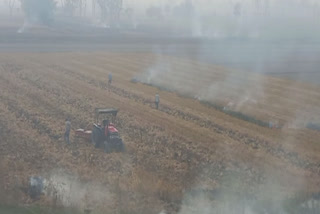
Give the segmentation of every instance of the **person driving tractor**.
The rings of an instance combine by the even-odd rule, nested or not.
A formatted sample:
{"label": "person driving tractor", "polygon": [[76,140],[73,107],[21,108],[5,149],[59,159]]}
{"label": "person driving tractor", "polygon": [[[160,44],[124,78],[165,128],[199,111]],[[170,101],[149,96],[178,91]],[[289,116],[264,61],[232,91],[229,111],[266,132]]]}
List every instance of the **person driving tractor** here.
{"label": "person driving tractor", "polygon": [[103,120],[104,133],[107,141],[109,140],[109,124],[110,124],[109,120]]}

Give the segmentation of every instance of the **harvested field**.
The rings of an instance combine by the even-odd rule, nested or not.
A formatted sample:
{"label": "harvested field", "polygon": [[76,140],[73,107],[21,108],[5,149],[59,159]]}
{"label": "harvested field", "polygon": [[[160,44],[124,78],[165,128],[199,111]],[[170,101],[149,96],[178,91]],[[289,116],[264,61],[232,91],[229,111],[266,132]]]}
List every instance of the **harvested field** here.
{"label": "harvested field", "polygon": [[198,99],[200,101],[210,104],[224,107],[224,109],[236,112],[240,112],[244,114],[268,123],[270,121],[286,127],[294,128],[306,128],[307,124],[311,122],[318,123],[320,119],[317,112],[320,112],[319,93],[319,86],[290,80],[283,78],[282,79],[255,73],[228,69],[210,64],[206,64],[195,61],[172,57],[158,56],[155,61],[143,72],[135,77],[134,80],[153,85],[162,89],[178,92],[179,94],[184,96]]}
{"label": "harvested field", "polygon": [[[263,120],[276,119],[285,124],[296,118],[297,113],[305,109],[311,112],[319,112],[319,87],[287,80],[255,75],[250,76],[243,88],[234,88],[231,83],[250,74],[244,72],[239,75],[227,69],[185,59],[169,56],[161,56],[161,62],[166,62],[175,71],[174,75],[160,75],[156,78],[168,88],[179,92],[179,86],[191,96],[181,96],[174,92],[162,91],[150,85],[131,82],[132,78],[142,75],[159,62],[159,56],[148,53],[80,52],[74,53],[0,53],[0,130],[1,137],[0,158],[1,168],[0,181],[4,184],[0,192],[7,191],[6,195],[0,194],[0,199],[5,202],[34,203],[24,192],[28,176],[41,175],[47,178],[60,178],[65,182],[73,179],[86,188],[77,190],[83,193],[83,197],[58,201],[43,197],[38,203],[45,205],[59,205],[107,209],[111,212],[158,213],[162,210],[178,211],[188,191],[221,191],[231,185],[225,182],[231,177],[248,194],[259,195],[271,186],[276,189],[277,194],[290,196],[302,191],[308,194],[320,192],[319,178],[320,174],[320,133],[316,131],[287,127],[281,130],[265,128],[233,117],[191,98],[194,88],[200,87],[199,83],[210,85],[214,81],[224,80],[225,74],[232,77],[230,82],[220,86],[232,97],[237,97],[236,92],[255,86],[256,78],[264,84],[264,99],[249,107],[244,104],[240,111]],[[97,107],[112,107],[121,109],[116,122],[127,148],[127,152],[123,154],[106,154],[85,141],[77,141],[72,134],[72,143],[69,147],[63,143],[64,120],[67,116],[71,119],[73,128],[90,128],[93,121],[93,110]],[[159,111],[154,108],[153,100],[156,93],[160,93],[161,101]],[[110,88],[106,86],[108,72],[113,72],[114,83]],[[199,76],[192,76],[192,69],[199,69]],[[101,193],[97,188],[109,197],[98,197]],[[319,119],[317,115],[313,114],[313,119]]]}

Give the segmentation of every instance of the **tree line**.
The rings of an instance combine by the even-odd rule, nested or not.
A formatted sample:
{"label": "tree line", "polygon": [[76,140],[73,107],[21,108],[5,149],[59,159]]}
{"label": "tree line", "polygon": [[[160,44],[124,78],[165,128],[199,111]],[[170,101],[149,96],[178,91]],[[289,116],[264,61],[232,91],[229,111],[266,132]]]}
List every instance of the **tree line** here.
{"label": "tree line", "polygon": [[26,17],[29,21],[36,22],[40,22],[44,24],[51,24],[54,19],[54,14],[58,7],[59,2],[59,6],[66,14],[75,15],[75,11],[78,11],[80,16],[86,16],[87,8],[90,3],[91,5],[93,15],[97,14],[97,9],[99,9],[100,18],[102,22],[109,22],[110,24],[114,24],[118,22],[120,17],[120,14],[123,9],[123,0],[58,0],[5,0],[5,3],[10,11],[10,15],[13,15],[14,10],[19,4]]}

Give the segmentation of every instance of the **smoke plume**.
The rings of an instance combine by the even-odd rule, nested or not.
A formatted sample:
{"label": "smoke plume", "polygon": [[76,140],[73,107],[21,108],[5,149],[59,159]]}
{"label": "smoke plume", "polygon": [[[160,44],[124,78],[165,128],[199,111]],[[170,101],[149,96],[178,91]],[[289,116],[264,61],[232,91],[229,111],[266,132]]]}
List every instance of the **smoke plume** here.
{"label": "smoke plume", "polygon": [[56,3],[55,0],[23,0],[21,1],[22,5],[21,4],[22,8],[25,14],[26,19],[28,22],[35,23],[39,23],[47,25],[49,25],[53,22],[54,16],[54,12],[56,7]]}

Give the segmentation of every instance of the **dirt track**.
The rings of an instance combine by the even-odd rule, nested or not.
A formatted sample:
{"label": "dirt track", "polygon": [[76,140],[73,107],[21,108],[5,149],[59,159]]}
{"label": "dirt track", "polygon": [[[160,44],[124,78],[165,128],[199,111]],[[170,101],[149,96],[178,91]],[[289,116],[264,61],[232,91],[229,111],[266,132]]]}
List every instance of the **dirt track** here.
{"label": "dirt track", "polygon": [[[127,210],[158,212],[164,207],[168,210],[176,210],[183,197],[183,192],[194,188],[205,189],[220,189],[222,179],[234,172],[251,193],[256,188],[261,188],[276,177],[277,185],[283,187],[278,191],[288,193],[302,190],[319,191],[320,162],[318,141],[320,134],[313,131],[289,129],[282,131],[263,128],[229,116],[204,105],[195,100],[178,96],[173,93],[160,91],[161,103],[159,111],[155,110],[152,102],[157,89],[150,86],[130,82],[131,78],[149,67],[157,57],[151,54],[117,53],[49,53],[35,54],[1,53],[0,58],[0,92],[1,136],[1,163],[7,163],[6,169],[9,173],[2,178],[8,192],[17,193],[21,201],[27,200],[16,186],[23,186],[27,176],[38,174],[47,175],[60,168],[80,178],[82,182],[92,181],[104,185],[110,190],[112,199],[105,207],[115,209],[122,207]],[[128,150],[126,154],[105,154],[91,145],[82,141],[73,143],[70,147],[65,146],[62,139],[65,118],[70,117],[74,128],[88,128],[92,120],[94,107],[106,107],[120,108],[117,124],[126,144]],[[108,90],[105,85],[107,75],[111,70],[114,75],[114,85]],[[18,121],[13,124],[7,121]],[[126,202],[126,206],[120,205]]]}

